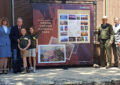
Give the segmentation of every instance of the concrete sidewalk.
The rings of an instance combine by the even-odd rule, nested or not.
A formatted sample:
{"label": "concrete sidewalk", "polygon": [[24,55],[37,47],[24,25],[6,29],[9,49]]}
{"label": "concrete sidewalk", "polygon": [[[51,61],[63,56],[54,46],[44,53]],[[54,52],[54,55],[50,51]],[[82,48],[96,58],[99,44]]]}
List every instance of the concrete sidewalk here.
{"label": "concrete sidewalk", "polygon": [[58,69],[38,69],[36,73],[20,74],[21,73],[17,74],[10,73],[6,75],[0,75],[0,85],[120,85],[120,69],[116,68],[104,69],[106,68],[96,68],[98,69],[92,68],[70,68],[67,70],[60,69],[56,68]]}

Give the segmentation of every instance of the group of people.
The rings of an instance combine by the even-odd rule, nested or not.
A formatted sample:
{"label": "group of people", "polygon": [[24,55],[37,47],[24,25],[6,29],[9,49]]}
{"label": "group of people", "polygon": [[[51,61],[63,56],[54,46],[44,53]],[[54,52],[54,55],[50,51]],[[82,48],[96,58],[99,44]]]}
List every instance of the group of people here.
{"label": "group of people", "polygon": [[106,68],[110,68],[112,65],[111,61],[112,55],[112,50],[111,50],[113,47],[114,61],[115,59],[114,63],[114,66],[120,67],[120,27],[119,18],[115,17],[117,18],[114,18],[114,22],[115,24],[113,27],[112,25],[107,23],[108,19],[105,15],[102,19],[102,23],[98,30],[98,39],[100,43],[100,65],[101,67],[105,67],[106,65]]}
{"label": "group of people", "polygon": [[[23,24],[23,19],[19,17],[17,20],[17,25],[12,27],[9,27],[9,22],[7,18],[6,17],[2,17],[4,18],[1,18],[0,25],[1,23],[0,28],[0,74],[7,74],[9,69],[7,67],[8,62],[8,58],[12,57],[13,60],[12,65],[14,74],[15,73],[19,72],[23,73],[23,74],[28,72],[28,70],[32,72],[36,72],[36,55],[38,43],[38,38],[37,40],[38,35],[36,33],[34,29],[34,27],[30,27],[29,29],[26,29]],[[29,62],[29,69],[27,64],[28,64]],[[28,57],[28,63],[27,61],[27,56]],[[24,67],[21,67],[22,66]]]}
{"label": "group of people", "polygon": [[[7,67],[8,61],[8,57],[9,59],[12,55],[13,62],[12,66],[13,68],[13,72],[15,73],[19,72],[23,73],[23,74],[28,72],[28,70],[34,72],[36,72],[36,53],[38,50],[38,40],[37,38],[38,36],[34,29],[34,27],[30,27],[29,29],[26,29],[23,24],[23,19],[19,17],[17,20],[17,25],[10,28],[9,27],[9,22],[7,18],[3,17],[0,22],[1,26],[0,24],[0,74],[7,74],[9,69]],[[105,15],[102,19],[102,23],[98,30],[98,39],[100,43],[100,66],[104,67],[105,66],[107,67],[105,68],[110,68],[112,66],[111,64],[111,60],[112,54],[111,49],[113,46],[113,51],[115,58],[114,56],[115,62],[115,66],[116,66],[120,67],[120,27],[119,18],[114,18],[114,20],[115,26],[111,26],[113,25],[107,23],[107,19],[108,20],[106,16]],[[28,60],[29,62],[26,61],[28,56]],[[28,64],[29,63],[29,69],[27,64]],[[107,55],[107,60],[106,58]]]}

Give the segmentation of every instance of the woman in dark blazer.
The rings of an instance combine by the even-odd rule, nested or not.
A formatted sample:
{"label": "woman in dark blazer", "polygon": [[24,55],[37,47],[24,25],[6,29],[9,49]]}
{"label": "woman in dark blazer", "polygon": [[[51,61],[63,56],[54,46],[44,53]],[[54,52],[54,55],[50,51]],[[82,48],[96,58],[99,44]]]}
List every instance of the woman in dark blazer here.
{"label": "woman in dark blazer", "polygon": [[10,28],[8,28],[8,23],[9,23],[7,18],[2,18],[1,20],[0,33],[0,74],[5,73],[5,75],[8,71],[7,67],[8,57],[11,57],[11,46],[9,34],[10,34]]}

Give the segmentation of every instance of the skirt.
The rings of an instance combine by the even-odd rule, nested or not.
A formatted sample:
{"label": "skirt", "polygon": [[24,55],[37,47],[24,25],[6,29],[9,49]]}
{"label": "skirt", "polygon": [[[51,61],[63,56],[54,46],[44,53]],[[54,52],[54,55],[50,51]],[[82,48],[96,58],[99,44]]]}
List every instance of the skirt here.
{"label": "skirt", "polygon": [[11,46],[7,45],[5,46],[0,46],[0,58],[9,57],[11,57]]}

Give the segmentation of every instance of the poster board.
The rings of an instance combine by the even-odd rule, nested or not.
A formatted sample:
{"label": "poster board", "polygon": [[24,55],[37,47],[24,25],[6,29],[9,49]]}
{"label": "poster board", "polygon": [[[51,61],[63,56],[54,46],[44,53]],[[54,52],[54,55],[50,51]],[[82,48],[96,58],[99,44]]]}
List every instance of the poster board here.
{"label": "poster board", "polygon": [[[43,62],[40,61],[41,57],[40,56],[41,50],[38,51],[37,64],[37,66],[49,66],[66,65],[89,65],[93,64],[93,40],[94,14],[94,8],[92,4],[33,4],[33,19],[35,30],[36,32],[41,31],[38,38],[39,44],[39,49],[42,47],[46,46],[49,50],[49,46],[54,45],[52,46],[57,46],[61,45],[65,46],[65,50],[64,53],[66,57],[63,58],[66,59],[61,61],[63,62],[56,61],[58,62],[51,62],[50,60]],[[76,41],[79,34],[79,37],[81,37],[81,30],[79,29],[83,28],[85,32],[87,29],[88,34],[83,33],[84,37],[87,37],[88,37],[85,41],[85,38],[84,39],[84,41],[78,41],[72,42],[74,41],[61,42],[60,39],[61,35],[60,34],[61,30],[60,29],[60,20],[62,18],[63,20],[66,19],[66,16],[62,16],[60,19],[60,16],[63,15],[70,15],[70,20],[68,24],[71,24],[68,26],[72,31],[73,29],[72,34],[74,35],[69,34],[69,36],[72,37],[76,37]],[[74,16],[75,16],[80,16],[80,20],[74,20]],[[69,33],[67,27],[65,27],[66,25],[66,21],[65,23],[61,23],[64,24],[65,24],[65,26],[63,25],[63,26],[68,33]],[[87,21],[87,24],[83,22],[81,21]],[[61,34],[63,35],[63,36],[67,34],[65,33]],[[77,34],[76,32],[78,31],[79,33]],[[88,27],[85,28],[85,26],[86,26]],[[79,17],[78,18],[75,19],[79,19]],[[71,20],[73,19],[74,21]],[[76,24],[78,23],[79,25]],[[76,29],[73,28],[75,27]],[[82,27],[83,25],[84,27]]]}
{"label": "poster board", "polygon": [[90,43],[90,11],[88,10],[58,10],[58,31],[59,29],[58,33],[59,33],[58,35],[59,39],[59,43]]}
{"label": "poster board", "polygon": [[65,45],[39,45],[38,50],[38,63],[62,63],[66,62],[66,50]]}

